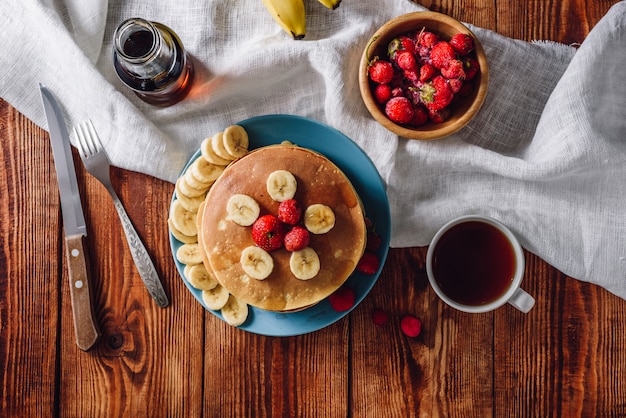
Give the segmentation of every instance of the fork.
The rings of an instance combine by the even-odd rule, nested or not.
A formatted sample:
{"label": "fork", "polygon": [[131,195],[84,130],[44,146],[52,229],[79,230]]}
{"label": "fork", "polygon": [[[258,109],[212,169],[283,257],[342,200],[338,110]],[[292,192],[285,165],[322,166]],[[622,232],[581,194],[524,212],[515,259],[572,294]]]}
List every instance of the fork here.
{"label": "fork", "polygon": [[135,265],[149,293],[160,307],[168,306],[169,302],[152,261],[145,247],[141,241],[112,185],[110,178],[110,162],[98,136],[94,126],[90,119],[74,127],[74,134],[77,140],[79,153],[83,163],[89,173],[102,183],[112,197],[114,205],[120,218]]}

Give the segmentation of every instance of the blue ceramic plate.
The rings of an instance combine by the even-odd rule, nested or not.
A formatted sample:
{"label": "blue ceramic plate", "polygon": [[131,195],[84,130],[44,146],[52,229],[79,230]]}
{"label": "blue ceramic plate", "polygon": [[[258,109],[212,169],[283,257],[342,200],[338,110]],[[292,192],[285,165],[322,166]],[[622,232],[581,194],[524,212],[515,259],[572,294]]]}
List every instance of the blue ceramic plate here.
{"label": "blue ceramic plate", "polygon": [[[300,146],[320,152],[340,167],[353,184],[364,204],[366,216],[375,223],[377,232],[381,235],[382,245],[378,251],[381,267],[373,276],[355,272],[349,277],[344,286],[349,286],[354,290],[356,297],[355,307],[362,301],[372,288],[379,276],[387,256],[390,239],[391,223],[389,205],[383,181],[371,160],[355,143],[342,133],[324,124],[303,117],[288,115],[268,115],[248,119],[237,123],[245,128],[249,136],[251,149],[279,143],[288,140]],[[239,328],[253,333],[270,336],[295,336],[319,330],[339,320],[351,311],[335,312],[326,299],[312,307],[295,313],[278,313],[250,307],[248,319]],[[184,279],[183,270],[184,266],[175,257],[176,250],[182,245],[170,232],[170,243],[177,268],[185,284],[197,300],[207,309],[202,300],[202,292],[194,288]],[[192,162],[202,154],[198,150],[184,168],[183,174]],[[220,311],[208,310],[221,319]]]}

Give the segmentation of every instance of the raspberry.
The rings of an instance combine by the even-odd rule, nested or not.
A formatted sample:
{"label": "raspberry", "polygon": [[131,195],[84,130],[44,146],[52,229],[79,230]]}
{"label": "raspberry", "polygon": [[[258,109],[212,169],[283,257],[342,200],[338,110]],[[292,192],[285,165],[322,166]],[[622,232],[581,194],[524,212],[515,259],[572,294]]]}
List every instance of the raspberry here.
{"label": "raspberry", "polygon": [[474,40],[470,35],[461,33],[457,33],[451,38],[449,42],[455,51],[460,55],[466,55],[470,53],[474,50]]}
{"label": "raspberry", "polygon": [[392,97],[392,93],[391,89],[388,84],[378,84],[375,89],[374,92],[374,96],[376,100],[379,104],[383,105]]}
{"label": "raspberry", "polygon": [[404,70],[416,70],[417,63],[415,57],[411,51],[405,50],[401,50],[396,53],[396,62],[399,67]]}
{"label": "raspberry", "polygon": [[448,61],[444,68],[441,69],[441,74],[447,79],[465,79],[464,65],[462,61],[457,59],[453,59]]}
{"label": "raspberry", "polygon": [[302,208],[300,204],[297,200],[293,199],[290,199],[283,201],[279,204],[278,211],[277,215],[279,220],[289,225],[296,225],[300,221],[302,214]]}
{"label": "raspberry", "polygon": [[365,252],[357,264],[356,270],[363,273],[371,275],[371,274],[375,274],[380,266],[380,261],[376,255],[376,254],[369,252]]}
{"label": "raspberry", "polygon": [[411,315],[406,315],[401,319],[400,326],[402,331],[406,336],[411,337],[416,337],[420,334],[421,330],[421,322],[415,317]]}
{"label": "raspberry", "polygon": [[299,251],[305,248],[309,245],[310,241],[310,236],[309,231],[305,228],[301,226],[294,226],[290,231],[285,234],[284,239],[284,246],[287,251]]}
{"label": "raspberry", "polygon": [[437,72],[437,70],[430,64],[424,64],[420,69],[420,76],[419,80],[423,82],[427,82],[429,80],[433,77],[434,77]]}
{"label": "raspberry", "polygon": [[355,302],[355,294],[353,289],[348,287],[342,287],[336,291],[328,297],[330,305],[334,310],[338,312],[342,312],[346,311],[350,309],[354,306]]}
{"label": "raspberry", "polygon": [[429,110],[440,110],[449,105],[453,98],[453,93],[446,79],[441,76],[436,76],[431,82],[425,83],[420,92],[420,99]]}
{"label": "raspberry", "polygon": [[444,68],[449,60],[456,59],[456,52],[448,42],[444,41],[440,41],[432,47],[430,55],[433,67],[440,69]]}
{"label": "raspberry", "polygon": [[408,123],[412,120],[414,115],[413,106],[411,102],[405,97],[394,97],[388,101],[385,107],[385,112],[388,118],[394,122],[404,124]]}
{"label": "raspberry", "polygon": [[391,63],[385,60],[375,59],[370,65],[368,69],[369,76],[371,80],[375,82],[380,84],[384,84],[388,83],[392,80],[394,76],[394,72],[393,67]]}
{"label": "raspberry", "polygon": [[372,314],[372,319],[375,325],[379,327],[383,327],[384,326],[388,323],[389,319],[389,315],[384,311],[380,309],[375,309]]}

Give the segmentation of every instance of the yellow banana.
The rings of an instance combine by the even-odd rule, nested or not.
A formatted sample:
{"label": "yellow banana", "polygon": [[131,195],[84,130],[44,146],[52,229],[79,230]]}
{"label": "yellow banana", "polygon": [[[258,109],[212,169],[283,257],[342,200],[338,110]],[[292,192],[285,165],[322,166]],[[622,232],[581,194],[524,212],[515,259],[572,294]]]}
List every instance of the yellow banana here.
{"label": "yellow banana", "polygon": [[264,5],[271,15],[274,20],[289,34],[295,39],[300,39],[304,38],[306,31],[306,21],[304,0],[262,0]]}
{"label": "yellow banana", "polygon": [[341,0],[318,0],[319,2],[327,8],[333,10],[340,6]]}

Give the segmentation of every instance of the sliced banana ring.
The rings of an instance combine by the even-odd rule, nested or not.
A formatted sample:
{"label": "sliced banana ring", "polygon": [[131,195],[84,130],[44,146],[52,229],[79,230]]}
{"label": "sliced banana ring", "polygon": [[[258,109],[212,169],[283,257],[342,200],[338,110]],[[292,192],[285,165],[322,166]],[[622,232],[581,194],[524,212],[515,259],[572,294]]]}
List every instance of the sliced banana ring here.
{"label": "sliced banana ring", "polygon": [[234,222],[241,226],[251,226],[256,220],[260,213],[260,206],[252,197],[242,194],[235,194],[229,198],[226,206],[226,210],[229,218]]}
{"label": "sliced banana ring", "polygon": [[319,272],[321,267],[319,257],[313,248],[307,247],[302,250],[293,252],[290,257],[290,269],[296,278],[303,280],[309,280],[316,276]]}
{"label": "sliced banana ring", "polygon": [[249,138],[245,129],[239,125],[231,125],[224,130],[223,139],[224,147],[227,153],[231,155],[234,159],[243,157],[247,153],[249,146]]}
{"label": "sliced banana ring", "polygon": [[203,262],[201,251],[197,243],[190,243],[188,244],[184,244],[179,247],[176,253],[176,257],[180,263],[188,265],[197,265]]}
{"label": "sliced banana ring", "polygon": [[216,154],[213,148],[212,143],[212,138],[210,137],[203,140],[200,147],[202,156],[210,163],[220,166],[225,166],[229,164],[230,160],[223,159]]}
{"label": "sliced banana ring", "polygon": [[192,187],[187,181],[185,176],[179,177],[178,189],[182,195],[184,195],[188,197],[193,198],[199,197],[206,194],[208,188],[200,188],[200,189]]}
{"label": "sliced banana ring", "polygon": [[270,254],[266,251],[259,247],[253,246],[249,246],[244,249],[241,254],[240,261],[242,268],[247,275],[252,278],[258,280],[264,280],[272,273],[274,266],[273,260]]}
{"label": "sliced banana ring", "polygon": [[197,242],[197,235],[191,236],[186,235],[180,232],[175,226],[172,220],[172,218],[168,218],[168,226],[170,231],[175,238],[179,241],[183,243],[187,243],[189,244]]}
{"label": "sliced banana ring", "polygon": [[204,290],[210,290],[215,288],[218,284],[217,280],[209,273],[203,264],[191,265],[185,276],[190,284],[197,289]]}
{"label": "sliced banana ring", "polygon": [[205,305],[209,309],[214,310],[218,310],[222,309],[227,302],[229,298],[229,292],[222,286],[218,284],[216,287],[210,290],[202,290],[202,299]]}
{"label": "sliced banana ring", "polygon": [[190,165],[189,170],[195,178],[201,182],[206,183],[213,183],[221,174],[224,170],[223,166],[216,165],[211,163],[203,157],[202,158],[198,158]]}
{"label": "sliced banana ring", "polygon": [[189,236],[196,236],[198,232],[196,223],[197,213],[187,210],[182,204],[178,198],[172,202],[170,209],[170,217],[175,228],[183,234]]}
{"label": "sliced banana ring", "polygon": [[273,200],[280,202],[294,198],[297,188],[297,181],[294,175],[290,172],[286,170],[276,170],[269,175],[266,181],[266,188],[268,193]]}
{"label": "sliced banana ring", "polygon": [[335,215],[332,209],[326,205],[317,203],[309,206],[305,210],[303,217],[305,226],[312,234],[324,234],[330,231],[335,226]]}
{"label": "sliced banana ring", "polygon": [[235,158],[228,153],[225,147],[224,142],[224,132],[215,133],[211,139],[211,145],[216,155],[221,158],[230,161],[231,161]]}
{"label": "sliced banana ring", "polygon": [[227,302],[221,309],[221,313],[225,321],[232,326],[236,327],[242,325],[246,320],[248,316],[248,305],[244,302],[241,301],[231,294],[228,298]]}

